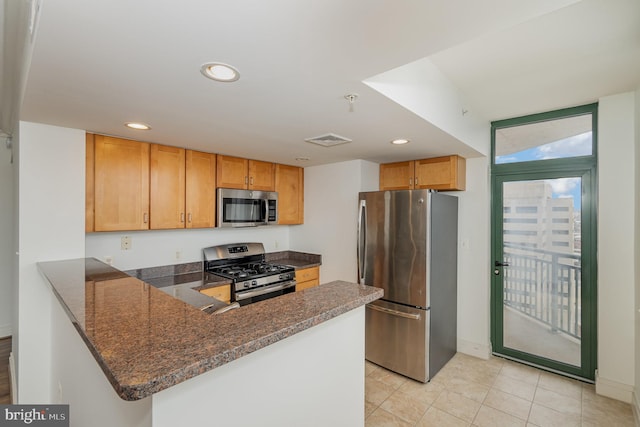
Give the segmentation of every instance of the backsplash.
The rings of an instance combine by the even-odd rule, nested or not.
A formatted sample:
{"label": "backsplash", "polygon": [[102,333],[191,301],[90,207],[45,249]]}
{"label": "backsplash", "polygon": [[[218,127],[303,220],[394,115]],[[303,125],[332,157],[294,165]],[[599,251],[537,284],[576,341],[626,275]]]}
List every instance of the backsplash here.
{"label": "backsplash", "polygon": [[137,278],[143,280],[161,277],[173,276],[183,274],[195,273],[203,271],[203,261],[195,262],[162,266],[135,269],[124,271],[129,275]]}
{"label": "backsplash", "polygon": [[[257,227],[226,229],[164,230],[90,233],[85,236],[85,257],[94,257],[105,262],[107,257],[111,257],[113,266],[121,270],[130,270],[195,262],[203,262],[202,249],[206,247],[230,243],[259,242],[263,244],[267,252],[283,251],[290,249],[289,242],[289,226],[265,226]],[[131,249],[121,250],[121,240],[122,236],[129,236],[131,241]]]}

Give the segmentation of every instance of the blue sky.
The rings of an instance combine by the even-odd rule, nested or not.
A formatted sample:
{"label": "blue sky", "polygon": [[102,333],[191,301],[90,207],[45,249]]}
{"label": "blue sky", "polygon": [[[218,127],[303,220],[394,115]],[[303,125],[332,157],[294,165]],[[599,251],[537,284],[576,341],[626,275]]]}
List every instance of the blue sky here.
{"label": "blue sky", "polygon": [[[582,156],[592,154],[592,132],[590,131],[585,133],[529,149],[503,156],[496,156],[496,164],[514,163],[521,162]],[[578,176],[574,178],[567,178],[547,180],[552,187],[553,191],[553,197],[573,197],[574,201],[574,209],[580,210],[581,200],[581,180]]]}

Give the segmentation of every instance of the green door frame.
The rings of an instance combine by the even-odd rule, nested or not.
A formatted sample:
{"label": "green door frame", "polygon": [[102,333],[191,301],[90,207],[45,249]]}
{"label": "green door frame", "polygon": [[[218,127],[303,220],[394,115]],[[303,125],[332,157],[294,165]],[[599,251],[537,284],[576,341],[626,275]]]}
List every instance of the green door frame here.
{"label": "green door frame", "polygon": [[[581,229],[582,235],[581,263],[582,275],[581,308],[582,321],[581,342],[581,366],[578,367],[515,350],[503,347],[503,274],[491,276],[491,341],[494,354],[511,358],[546,369],[582,379],[594,381],[597,362],[597,211],[597,103],[576,107],[500,121],[492,122],[491,131],[491,173],[492,205],[491,272],[494,268],[493,261],[502,261],[504,251],[503,244],[503,210],[502,189],[503,183],[511,181],[548,179],[568,177],[582,177]],[[499,129],[581,115],[592,114],[592,154],[588,156],[501,164],[495,164],[495,133]]]}

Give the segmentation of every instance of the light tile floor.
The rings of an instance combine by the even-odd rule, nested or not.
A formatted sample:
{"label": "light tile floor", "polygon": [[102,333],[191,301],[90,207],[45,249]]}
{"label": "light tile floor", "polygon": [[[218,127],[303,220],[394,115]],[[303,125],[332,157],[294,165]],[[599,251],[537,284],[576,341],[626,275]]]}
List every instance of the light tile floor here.
{"label": "light tile floor", "polygon": [[423,384],[391,372],[367,361],[365,365],[365,427],[393,426],[440,427],[454,426],[495,427],[509,426],[546,427],[596,426],[617,427],[635,427],[631,405],[597,395],[594,386],[496,357],[485,360],[459,353],[428,383]]}

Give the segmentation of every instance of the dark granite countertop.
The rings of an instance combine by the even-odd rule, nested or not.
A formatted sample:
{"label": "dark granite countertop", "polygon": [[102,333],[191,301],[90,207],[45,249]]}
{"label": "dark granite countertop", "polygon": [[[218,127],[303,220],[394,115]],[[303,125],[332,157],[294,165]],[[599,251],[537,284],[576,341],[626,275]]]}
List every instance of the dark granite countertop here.
{"label": "dark granite countertop", "polygon": [[265,254],[265,260],[269,262],[276,262],[282,264],[289,265],[297,269],[301,269],[315,267],[321,265],[321,255],[307,253],[295,251],[281,251],[279,252],[274,252]]}
{"label": "dark granite countertop", "polygon": [[39,269],[51,285],[58,299],[118,395],[125,400],[138,400],[220,366],[384,296],[381,289],[339,281],[282,296],[235,309],[220,315],[210,315],[138,279],[94,259],[82,259],[38,263]]}
{"label": "dark granite countertop", "polygon": [[145,279],[145,282],[170,295],[199,309],[204,307],[208,307],[207,312],[212,312],[228,305],[226,302],[220,301],[213,297],[198,292],[205,289],[231,284],[230,280],[201,271],[190,273],[178,274],[171,276],[153,277]]}

